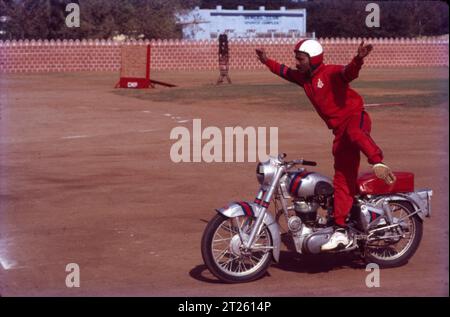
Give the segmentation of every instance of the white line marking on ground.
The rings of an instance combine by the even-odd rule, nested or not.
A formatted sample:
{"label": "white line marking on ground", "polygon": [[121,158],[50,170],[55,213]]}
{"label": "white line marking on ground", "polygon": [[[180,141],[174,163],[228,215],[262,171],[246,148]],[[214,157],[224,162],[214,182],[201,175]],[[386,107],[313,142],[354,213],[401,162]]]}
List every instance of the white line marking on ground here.
{"label": "white line marking on ground", "polygon": [[68,136],[60,138],[62,139],[71,139],[82,138],[86,138],[90,136],[86,135],[76,135],[74,136]]}
{"label": "white line marking on ground", "polygon": [[8,270],[17,266],[17,264],[15,261],[8,258],[8,248],[7,250],[8,245],[7,241],[3,240],[0,240],[0,263],[1,267],[5,270]]}
{"label": "white line marking on ground", "polygon": [[146,111],[141,111],[144,113],[151,113],[151,111],[145,110]]}
{"label": "white line marking on ground", "polygon": [[169,113],[165,113],[164,116],[170,117],[172,115]]}
{"label": "white line marking on ground", "polygon": [[181,120],[177,121],[177,123],[185,123],[191,121],[189,120]]}
{"label": "white line marking on ground", "polygon": [[6,259],[0,258],[0,264],[4,270],[8,270],[13,268],[17,266],[17,264],[13,261],[9,261]]}
{"label": "white line marking on ground", "polygon": [[368,104],[364,104],[365,107],[372,107],[389,106],[402,106],[406,105],[405,103],[393,102],[391,103],[380,103]]}
{"label": "white line marking on ground", "polygon": [[143,130],[125,131],[122,132],[105,134],[93,135],[79,135],[62,137],[59,139],[78,139],[83,138],[102,137],[110,137],[110,136],[126,134],[131,133],[144,133],[157,131],[160,129],[147,129]]}
{"label": "white line marking on ground", "polygon": [[138,132],[142,133],[151,132],[157,131],[157,129],[149,129],[147,130],[139,130]]}

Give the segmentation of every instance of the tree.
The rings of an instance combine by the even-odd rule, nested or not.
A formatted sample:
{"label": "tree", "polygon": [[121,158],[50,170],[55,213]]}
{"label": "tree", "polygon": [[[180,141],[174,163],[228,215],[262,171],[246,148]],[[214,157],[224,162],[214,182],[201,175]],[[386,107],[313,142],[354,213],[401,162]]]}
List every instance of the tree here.
{"label": "tree", "polygon": [[[0,0],[0,16],[8,16],[9,19],[5,26],[8,38],[21,39],[76,39],[91,38],[108,39],[120,34],[133,38],[181,38],[181,30],[176,24],[175,13],[180,10],[191,9],[200,2],[196,0],[79,0]],[[65,10],[67,3],[78,3],[80,7],[80,27],[68,28],[65,23],[65,17],[69,14]]]}
{"label": "tree", "polygon": [[[376,2],[380,7],[380,28],[367,28],[364,21],[369,13],[364,10],[369,1],[333,0],[320,0],[301,2],[286,0],[131,0],[0,0],[0,16],[7,16],[9,20],[0,23],[0,31],[7,31],[1,38],[18,39],[76,39],[91,38],[108,39],[120,34],[133,38],[180,38],[182,34],[180,26],[176,24],[175,13],[192,8],[197,5],[203,8],[214,8],[218,5],[222,5],[224,9],[236,9],[238,5],[243,5],[247,9],[256,9],[260,6],[264,6],[268,9],[277,9],[283,5],[288,9],[307,8],[307,32],[315,31],[317,37],[410,37],[448,34],[449,22],[448,4],[440,1],[380,1]],[[81,24],[79,28],[68,28],[65,23],[65,18],[68,14],[65,10],[67,3],[79,3]]]}
{"label": "tree", "polygon": [[5,28],[7,38],[23,39],[28,38],[44,38],[48,37],[49,30],[48,29],[48,21],[50,14],[50,4],[48,0],[24,0],[20,1],[8,0],[2,0],[0,3],[0,16],[8,17],[8,19],[5,23],[4,30]]}

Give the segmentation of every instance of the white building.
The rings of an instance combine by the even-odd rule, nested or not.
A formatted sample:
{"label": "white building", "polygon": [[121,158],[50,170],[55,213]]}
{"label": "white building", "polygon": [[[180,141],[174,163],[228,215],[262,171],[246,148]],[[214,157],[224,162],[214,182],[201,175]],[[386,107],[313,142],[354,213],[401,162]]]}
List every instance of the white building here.
{"label": "white building", "polygon": [[265,10],[265,7],[260,7],[259,10],[244,10],[244,6],[238,6],[237,10],[222,9],[220,5],[214,9],[200,9],[197,7],[192,11],[185,15],[178,16],[179,22],[183,28],[183,38],[199,40],[216,39],[220,34],[224,33],[228,34],[228,38],[269,38],[292,37],[296,38],[305,36],[314,37],[314,35],[306,34],[306,9],[286,10],[285,6],[277,10]]}

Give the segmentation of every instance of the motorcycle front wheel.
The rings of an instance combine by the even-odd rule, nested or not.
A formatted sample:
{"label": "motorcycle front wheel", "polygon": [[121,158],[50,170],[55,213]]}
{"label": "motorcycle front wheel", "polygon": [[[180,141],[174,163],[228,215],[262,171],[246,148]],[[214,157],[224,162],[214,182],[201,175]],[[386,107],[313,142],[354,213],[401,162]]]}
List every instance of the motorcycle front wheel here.
{"label": "motorcycle front wheel", "polygon": [[407,263],[414,254],[418,248],[422,237],[423,229],[423,224],[421,220],[418,216],[408,216],[414,212],[414,208],[409,202],[401,201],[393,201],[389,203],[392,212],[392,216],[401,223],[400,228],[395,228],[388,230],[381,230],[372,242],[368,242],[365,250],[366,262],[376,263],[383,268],[389,268],[401,266]]}
{"label": "motorcycle front wheel", "polygon": [[271,263],[272,259],[273,240],[267,227],[264,225],[260,233],[256,237],[251,249],[246,250],[243,244],[249,236],[255,222],[254,218],[244,216],[233,218],[229,218],[221,214],[216,214],[211,220],[206,227],[202,238],[201,247],[202,256],[205,264],[212,274],[224,282],[229,283],[241,283],[253,281],[263,276],[266,272]]}

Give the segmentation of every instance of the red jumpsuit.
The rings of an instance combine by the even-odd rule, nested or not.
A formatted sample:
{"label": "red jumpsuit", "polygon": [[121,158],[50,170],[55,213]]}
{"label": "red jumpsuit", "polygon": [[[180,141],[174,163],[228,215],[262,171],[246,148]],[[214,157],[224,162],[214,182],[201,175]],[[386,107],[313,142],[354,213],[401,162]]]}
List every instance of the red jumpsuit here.
{"label": "red jumpsuit", "polygon": [[305,76],[297,70],[288,67],[273,60],[268,59],[266,64],[272,72],[287,80],[297,84],[304,88],[306,94],[318,113],[335,135],[332,152],[334,157],[334,166],[335,172],[333,183],[335,191],[334,198],[334,215],[336,224],[345,227],[345,221],[353,203],[353,198],[357,191],[357,179],[360,160],[360,150],[366,155],[370,164],[382,163],[383,155],[381,150],[372,139],[370,135],[371,127],[371,121],[369,115],[364,111],[363,100],[360,95],[350,88],[349,83],[358,77],[359,71],[363,63],[362,59],[355,57],[347,66],[321,64],[312,72],[312,76]]}

